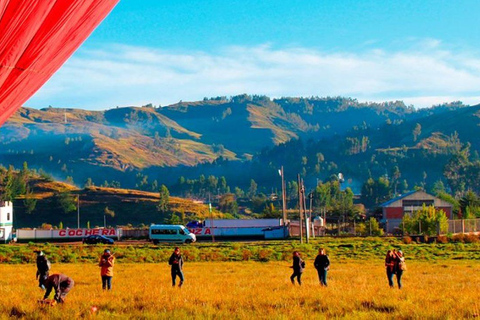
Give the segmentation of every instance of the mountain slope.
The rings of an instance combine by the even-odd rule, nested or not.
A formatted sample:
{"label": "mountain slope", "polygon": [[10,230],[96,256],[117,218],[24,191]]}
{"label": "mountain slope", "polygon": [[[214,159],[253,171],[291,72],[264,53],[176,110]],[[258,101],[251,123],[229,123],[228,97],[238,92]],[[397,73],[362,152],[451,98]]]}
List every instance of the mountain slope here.
{"label": "mountain slope", "polygon": [[[194,102],[183,102],[160,108],[150,106],[119,108],[102,111],[48,108],[40,110],[21,108],[0,131],[0,163],[20,167],[25,160],[31,168],[43,169],[61,180],[71,176],[80,187],[90,177],[97,185],[107,181],[119,181],[122,186],[134,187],[144,174],[162,183],[170,183],[182,175],[197,177],[201,174],[227,175],[233,183],[244,186],[252,179],[269,182],[279,166],[283,165],[312,178],[324,178],[341,171],[359,180],[371,175],[376,176],[384,174],[395,164],[409,168],[414,158],[428,162],[430,154],[442,154],[446,158],[452,151],[452,135],[456,131],[462,142],[470,141],[477,151],[480,147],[478,137],[479,121],[479,107],[466,107],[458,103],[428,109],[416,110],[399,102],[361,103],[354,99],[337,97],[329,98],[282,98],[273,100],[264,96],[239,95],[228,99],[220,97]],[[438,177],[441,163],[437,161],[434,166],[437,173],[431,175]],[[253,157],[255,161],[250,166],[249,161]],[[297,144],[296,139],[303,141]]]}

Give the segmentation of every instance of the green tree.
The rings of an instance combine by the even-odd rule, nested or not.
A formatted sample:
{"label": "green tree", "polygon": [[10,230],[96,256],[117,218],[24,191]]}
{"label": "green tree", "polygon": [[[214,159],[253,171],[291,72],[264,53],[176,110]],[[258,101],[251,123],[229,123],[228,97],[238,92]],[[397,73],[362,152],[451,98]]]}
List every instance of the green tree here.
{"label": "green tree", "polygon": [[248,196],[251,197],[255,196],[257,192],[257,184],[252,178],[250,181],[250,186],[248,190]]}
{"label": "green tree", "polygon": [[455,195],[464,192],[466,184],[466,179],[467,169],[469,165],[469,149],[471,145],[467,144],[459,151],[454,154],[445,166],[444,171],[444,175],[450,188]]}
{"label": "green tree", "polygon": [[398,166],[394,166],[391,173],[392,180],[393,192],[394,196],[396,196],[398,187],[400,181],[399,180],[401,176],[401,174],[400,170]]}
{"label": "green tree", "polygon": [[228,192],[227,189],[228,187],[226,178],[223,176],[221,176],[219,181],[220,193],[223,194]]}
{"label": "green tree", "polygon": [[270,202],[269,204],[265,205],[265,207],[262,213],[264,218],[280,218],[281,216],[281,212],[275,208],[274,204]]}
{"label": "green tree", "polygon": [[219,201],[219,209],[221,212],[234,214],[235,216],[238,212],[238,205],[235,198],[235,195],[228,193],[230,194],[226,194],[222,195]]}
{"label": "green tree", "polygon": [[66,179],[66,183],[73,185],[74,185],[74,181],[72,176],[67,176]]}
{"label": "green tree", "polygon": [[460,209],[463,214],[462,218],[467,219],[471,219],[480,216],[480,200],[478,196],[472,191],[467,191],[463,197],[459,200]]}
{"label": "green tree", "polygon": [[416,142],[418,138],[421,134],[421,125],[418,123],[417,123],[412,133],[413,137],[413,141]]}
{"label": "green tree", "polygon": [[424,204],[422,208],[411,215],[406,214],[403,218],[400,226],[404,233],[411,234],[421,234],[431,236],[436,235],[439,230],[443,234],[448,231],[448,218],[443,210],[436,210],[434,206],[426,206]]}
{"label": "green tree", "polygon": [[88,188],[94,186],[94,184],[91,178],[90,177],[88,178],[87,179],[84,185],[84,188]]}
{"label": "green tree", "polygon": [[27,214],[31,214],[35,209],[36,208],[37,200],[27,186],[27,191],[24,198],[23,202],[25,209],[25,211]]}
{"label": "green tree", "polygon": [[64,212],[65,213],[69,213],[74,211],[77,209],[76,204],[76,200],[70,193],[66,192],[63,192],[56,195],[57,201],[57,202],[60,207]]}
{"label": "green tree", "polygon": [[372,217],[368,220],[368,224],[367,228],[370,234],[374,236],[381,236],[384,234],[384,230],[381,228],[380,227],[378,221],[374,218]]}
{"label": "green tree", "polygon": [[431,190],[434,195],[439,195],[437,194],[443,193],[447,190],[445,190],[445,186],[443,182],[444,181],[438,180],[433,184],[432,190]]}
{"label": "green tree", "polygon": [[115,217],[115,212],[112,210],[108,208],[108,207],[107,205],[104,209],[104,227],[106,228],[107,226],[106,217],[109,216],[112,218]]}
{"label": "green tree", "polygon": [[181,218],[176,214],[172,212],[169,218],[166,220],[167,224],[176,225],[178,225],[182,223],[181,220]]}
{"label": "green tree", "polygon": [[159,201],[157,207],[158,210],[163,213],[167,212],[169,209],[169,196],[170,196],[168,188],[164,185],[162,184],[160,188],[159,195]]}
{"label": "green tree", "polygon": [[367,207],[373,207],[391,199],[391,190],[389,182],[385,177],[381,177],[376,180],[369,178],[363,185],[361,191],[361,202]]}

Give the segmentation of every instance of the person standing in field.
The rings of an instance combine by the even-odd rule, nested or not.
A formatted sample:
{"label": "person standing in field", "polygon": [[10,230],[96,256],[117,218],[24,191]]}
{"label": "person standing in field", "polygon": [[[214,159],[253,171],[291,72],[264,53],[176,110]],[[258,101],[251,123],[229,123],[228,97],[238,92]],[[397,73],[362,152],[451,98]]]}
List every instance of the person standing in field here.
{"label": "person standing in field", "polygon": [[298,251],[294,251],[293,254],[293,265],[290,267],[293,268],[293,273],[290,278],[292,284],[295,284],[295,278],[297,278],[297,281],[300,286],[301,284],[301,277],[305,267],[305,262],[301,259],[300,254]]}
{"label": "person standing in field", "polygon": [[396,258],[394,251],[390,250],[388,250],[387,253],[385,260],[385,264],[387,277],[389,285],[392,289],[394,286],[393,279],[395,272],[395,256]]}
{"label": "person standing in field", "polygon": [[109,249],[105,249],[103,255],[100,257],[99,266],[101,269],[102,289],[105,290],[106,289],[111,290],[113,273],[113,269],[115,260],[115,257],[111,253]]}
{"label": "person standing in field", "polygon": [[320,248],[317,256],[314,262],[314,267],[316,268],[318,275],[320,283],[320,285],[325,286],[327,286],[327,271],[329,270],[330,262],[328,255],[327,256],[324,248]]}
{"label": "person standing in field", "polygon": [[169,260],[169,264],[171,267],[172,286],[175,286],[176,282],[176,277],[178,276],[180,280],[179,285],[180,288],[183,284],[184,280],[183,269],[183,257],[181,256],[180,249],[176,247]]}
{"label": "person standing in field", "polygon": [[45,301],[49,296],[53,288],[55,291],[54,302],[59,303],[63,303],[66,296],[74,286],[74,280],[69,277],[63,274],[53,274],[47,278],[46,283],[45,281],[46,292],[43,299]]}
{"label": "person standing in field", "polygon": [[402,284],[401,280],[403,273],[406,269],[405,259],[401,250],[397,250],[399,251],[394,251],[395,259],[395,266],[394,268],[396,276],[398,287],[400,289],[402,288]]}
{"label": "person standing in field", "polygon": [[49,271],[51,267],[51,263],[50,262],[44,254],[43,251],[34,251],[37,255],[36,262],[37,267],[36,278],[39,282],[39,287],[45,290],[45,283],[49,276]]}

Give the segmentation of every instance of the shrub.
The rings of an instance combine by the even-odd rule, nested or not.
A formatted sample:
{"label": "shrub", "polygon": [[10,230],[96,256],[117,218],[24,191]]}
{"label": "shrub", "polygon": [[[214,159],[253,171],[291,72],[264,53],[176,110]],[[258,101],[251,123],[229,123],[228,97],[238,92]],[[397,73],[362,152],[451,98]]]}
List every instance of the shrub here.
{"label": "shrub", "polygon": [[457,242],[464,243],[465,241],[465,235],[463,234],[456,234],[452,236],[452,240],[453,242]]}
{"label": "shrub", "polygon": [[449,242],[449,241],[448,237],[443,235],[438,235],[436,239],[437,243],[445,244]]}
{"label": "shrub", "polygon": [[475,234],[471,233],[467,234],[466,234],[464,238],[464,242],[467,243],[476,243],[480,241],[479,237]]}
{"label": "shrub", "polygon": [[190,249],[185,249],[182,254],[186,261],[198,261],[199,250],[196,248],[188,248]]}
{"label": "shrub", "polygon": [[246,249],[245,248],[242,252],[242,260],[245,261],[249,261],[252,256],[252,252],[250,250]]}
{"label": "shrub", "polygon": [[273,250],[267,249],[262,249],[258,251],[258,260],[262,262],[267,262],[271,259],[272,251]]}
{"label": "shrub", "polygon": [[412,238],[409,236],[404,236],[403,239],[402,238],[404,244],[411,244],[412,242]]}

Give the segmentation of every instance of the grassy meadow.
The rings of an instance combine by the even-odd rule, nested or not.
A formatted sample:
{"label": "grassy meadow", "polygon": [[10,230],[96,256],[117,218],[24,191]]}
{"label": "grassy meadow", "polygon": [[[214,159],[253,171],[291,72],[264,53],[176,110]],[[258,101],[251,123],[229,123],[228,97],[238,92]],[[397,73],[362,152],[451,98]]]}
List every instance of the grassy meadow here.
{"label": "grassy meadow", "polygon": [[[408,269],[404,274],[402,290],[388,288],[382,258],[361,260],[331,256],[332,264],[328,277],[329,287],[323,288],[319,286],[312,258],[308,259],[302,287],[291,285],[289,278],[291,272],[290,261],[186,262],[184,268],[186,280],[183,288],[171,287],[169,267],[166,263],[116,263],[112,292],[102,292],[98,267],[93,262],[54,264],[51,273],[64,273],[75,279],[75,286],[68,296],[65,304],[52,307],[38,305],[36,300],[42,298],[44,292],[36,286],[34,263],[24,264],[0,264],[0,271],[0,312],[2,320],[8,318],[12,312],[27,319],[164,319],[168,318],[191,319],[319,319],[329,318],[362,319],[454,319],[478,317],[480,313],[480,295],[478,288],[480,281],[480,262],[476,260],[408,261]],[[90,311],[93,306],[99,309],[95,312]]]}

